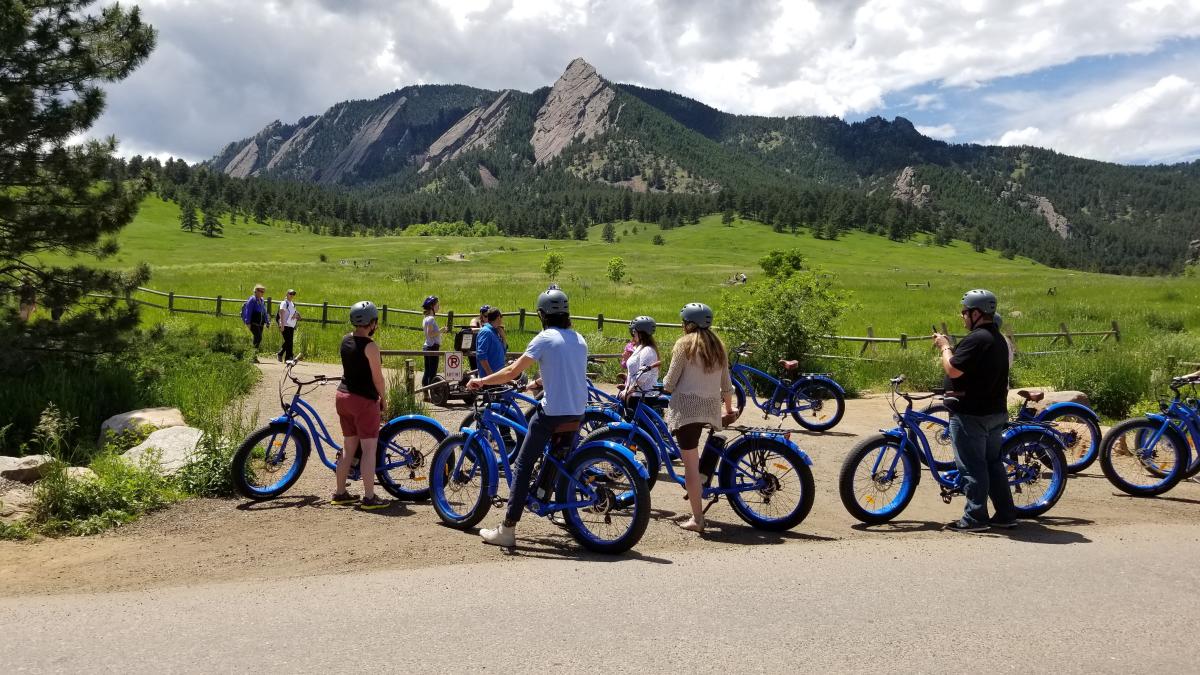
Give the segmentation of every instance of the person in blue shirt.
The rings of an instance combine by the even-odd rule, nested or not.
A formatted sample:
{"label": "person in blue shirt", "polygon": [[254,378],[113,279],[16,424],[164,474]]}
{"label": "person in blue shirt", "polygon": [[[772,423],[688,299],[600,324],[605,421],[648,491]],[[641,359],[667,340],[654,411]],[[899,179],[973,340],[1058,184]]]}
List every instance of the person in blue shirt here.
{"label": "person in blue shirt", "polygon": [[265,289],[263,285],[259,284],[254,287],[253,293],[242,306],[241,319],[251,332],[253,345],[256,355],[260,346],[264,328],[269,325],[270,319],[264,299]]}
{"label": "person in blue shirt", "polygon": [[471,379],[467,385],[468,389],[478,389],[485,385],[505,384],[517,377],[536,361],[539,365],[540,376],[532,386],[544,388],[545,396],[529,422],[527,434],[517,456],[512,487],[504,520],[497,528],[480,530],[480,535],[485,543],[506,547],[515,546],[515,528],[525,507],[534,466],[557,427],[582,420],[587,401],[587,345],[583,337],[572,329],[567,295],[554,284],[537,299],[537,310],[544,329],[530,341],[524,353],[513,363],[485,377]]}
{"label": "person in blue shirt", "polygon": [[481,328],[476,337],[476,352],[480,377],[491,375],[505,367],[507,346],[501,334],[503,317],[500,308],[491,307],[486,315],[487,321]]}

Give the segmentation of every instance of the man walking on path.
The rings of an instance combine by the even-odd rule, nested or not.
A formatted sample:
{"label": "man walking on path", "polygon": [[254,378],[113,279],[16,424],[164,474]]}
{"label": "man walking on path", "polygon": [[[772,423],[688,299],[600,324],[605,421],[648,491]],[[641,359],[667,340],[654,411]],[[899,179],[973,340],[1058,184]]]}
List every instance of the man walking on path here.
{"label": "man walking on path", "polygon": [[276,319],[282,335],[282,345],[276,357],[280,361],[291,361],[294,357],[294,333],[301,317],[296,308],[294,301],[296,293],[295,289],[288,289],[286,299],[280,303]]}
{"label": "man walking on path", "polygon": [[242,320],[250,331],[253,341],[253,346],[256,356],[260,346],[264,327],[269,325],[270,318],[263,298],[266,290],[262,284],[256,284],[252,295],[244,304],[242,310]]}
{"label": "man walking on path", "polygon": [[[954,347],[950,347],[948,335],[934,334],[934,344],[941,352],[941,364],[948,379],[946,387],[947,405],[951,409],[949,431],[954,446],[956,463],[962,477],[967,501],[963,517],[947,526],[951,531],[974,532],[986,530],[990,527],[1011,528],[1016,526],[1015,510],[1002,457],[1002,430],[1008,418],[1007,403],[1007,385],[1009,378],[1009,347],[994,321],[998,303],[996,296],[988,290],[977,289],[966,292],[962,300],[960,314],[969,333]],[[989,496],[995,509],[995,515],[989,519],[987,503]]]}

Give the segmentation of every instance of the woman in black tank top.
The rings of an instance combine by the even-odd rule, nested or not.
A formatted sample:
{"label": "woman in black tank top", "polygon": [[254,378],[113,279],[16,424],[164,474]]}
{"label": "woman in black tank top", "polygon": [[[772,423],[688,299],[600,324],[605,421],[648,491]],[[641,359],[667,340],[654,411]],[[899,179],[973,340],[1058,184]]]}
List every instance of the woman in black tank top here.
{"label": "woman in black tank top", "polygon": [[366,300],[351,306],[350,318],[354,331],[343,338],[340,349],[343,371],[343,377],[338,389],[336,407],[345,442],[337,464],[335,491],[330,501],[335,504],[351,504],[359,500],[346,491],[347,476],[361,447],[359,467],[364,492],[359,508],[376,509],[387,507],[389,502],[374,495],[375,459],[382,411],[386,409],[380,351],[378,345],[371,339],[377,327],[379,316],[374,305]]}

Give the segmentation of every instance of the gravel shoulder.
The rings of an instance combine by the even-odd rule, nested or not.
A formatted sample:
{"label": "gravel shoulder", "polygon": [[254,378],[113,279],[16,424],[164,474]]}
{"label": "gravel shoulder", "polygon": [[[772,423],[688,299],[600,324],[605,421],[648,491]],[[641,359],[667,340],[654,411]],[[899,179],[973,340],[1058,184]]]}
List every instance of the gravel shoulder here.
{"label": "gravel shoulder", "polygon": [[[512,556],[481,544],[476,535],[442,527],[429,504],[399,504],[375,513],[328,505],[333,473],[311,460],[304,475],[284,498],[258,504],[234,499],[199,499],[185,502],[100,536],[0,543],[0,596],[100,592],[181,586],[205,582],[277,579],[330,573],[423,568],[538,558],[570,560],[608,560],[581,550],[567,534],[542,519],[528,517],[521,522],[518,550]],[[864,528],[846,513],[837,495],[837,475],[844,455],[860,438],[892,423],[886,398],[850,400],[844,421],[831,433],[820,435],[799,431],[788,421],[794,440],[813,458],[817,490],[815,505],[807,519],[792,532],[770,533],[749,528],[722,501],[709,512],[711,528],[702,538],[681,530],[671,522],[686,511],[682,488],[663,482],[654,490],[654,518],[633,557],[668,559],[677,554],[728,551],[743,547],[774,546],[797,547],[817,555],[855,541],[886,551],[900,551],[918,541],[963,536],[945,532],[940,528],[961,513],[961,498],[945,506],[929,481],[924,481],[900,520],[881,527]],[[1186,482],[1162,498],[1136,500],[1115,491],[1095,467],[1071,479],[1063,499],[1047,517],[1007,534],[985,535],[1038,544],[1087,545],[1098,537],[1126,532],[1131,525],[1182,526],[1194,536],[1200,484]],[[262,419],[278,410],[277,383],[283,367],[270,363],[259,365],[265,375],[253,394],[238,404],[245,415]],[[333,388],[327,386],[308,397],[336,431]],[[456,425],[467,409],[459,406],[432,411],[444,425]],[[299,372],[337,374],[336,366],[303,363]],[[741,422],[768,424],[748,411]],[[490,526],[500,515],[495,509],[483,523]]]}

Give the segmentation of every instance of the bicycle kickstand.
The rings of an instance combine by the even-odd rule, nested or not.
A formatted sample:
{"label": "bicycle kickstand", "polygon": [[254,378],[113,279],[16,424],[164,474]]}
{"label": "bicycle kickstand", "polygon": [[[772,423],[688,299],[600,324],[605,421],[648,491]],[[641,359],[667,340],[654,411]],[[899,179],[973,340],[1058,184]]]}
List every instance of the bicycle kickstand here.
{"label": "bicycle kickstand", "polygon": [[708,510],[718,503],[719,499],[719,495],[715,495],[704,507],[701,514],[707,514]]}

